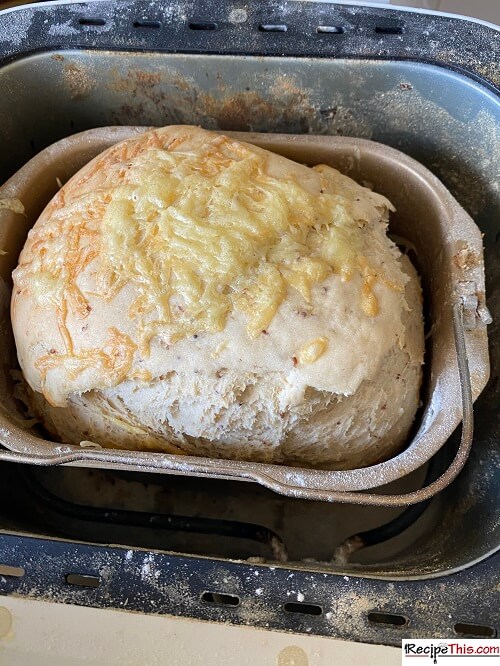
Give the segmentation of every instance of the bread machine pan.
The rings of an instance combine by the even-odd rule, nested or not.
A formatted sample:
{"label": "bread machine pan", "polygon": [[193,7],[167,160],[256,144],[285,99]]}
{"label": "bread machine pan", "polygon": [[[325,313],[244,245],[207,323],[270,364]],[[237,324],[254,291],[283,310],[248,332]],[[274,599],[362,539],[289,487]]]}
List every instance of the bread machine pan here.
{"label": "bread machine pan", "polygon": [[[2,347],[2,372],[0,378],[0,441],[9,450],[1,453],[1,458],[45,465],[62,464],[254,481],[282,494],[303,498],[382,505],[399,505],[415,503],[433,495],[452,481],[465,463],[472,440],[472,404],[487,383],[489,372],[486,326],[490,318],[484,300],[484,272],[481,234],[472,220],[435,176],[420,164],[399,151],[368,140],[343,137],[228,132],[233,136],[310,165],[321,163],[330,164],[361,183],[366,182],[393,202],[397,210],[391,219],[390,232],[407,240],[415,248],[424,289],[426,310],[430,331],[426,356],[423,410],[413,439],[399,455],[371,467],[342,471],[331,471],[158,453],[69,446],[47,440],[19,425],[13,415],[17,412],[9,369],[16,366],[15,352],[9,318],[10,276],[28,231],[57,189],[60,181],[65,182],[85,163],[111,145],[145,131],[144,127],[111,127],[91,130],[68,137],[48,147],[28,162],[0,190],[0,199],[19,199],[25,207],[25,216],[0,207],[0,247],[7,253],[0,256],[2,336],[9,342]],[[407,495],[387,495],[355,492],[379,487],[403,476],[420,467],[438,451],[462,420],[464,415],[462,443],[456,458],[447,472],[427,488]]]}

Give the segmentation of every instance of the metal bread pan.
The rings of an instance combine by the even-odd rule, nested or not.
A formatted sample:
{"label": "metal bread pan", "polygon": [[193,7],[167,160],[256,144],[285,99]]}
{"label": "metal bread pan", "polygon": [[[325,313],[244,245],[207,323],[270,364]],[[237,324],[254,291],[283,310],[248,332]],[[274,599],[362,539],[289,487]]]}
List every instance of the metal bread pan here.
{"label": "metal bread pan", "polygon": [[[471,398],[475,400],[486,384],[489,374],[486,326],[489,317],[485,304],[482,241],[479,229],[437,178],[420,164],[399,151],[368,140],[342,137],[245,133],[228,133],[236,138],[256,144],[303,163],[332,165],[361,183],[368,183],[394,203],[398,212],[391,219],[390,232],[405,239],[414,247],[423,284],[430,327],[425,369],[424,409],[413,439],[397,456],[370,467],[341,471],[330,471],[266,464],[108,449],[86,449],[50,441],[19,425],[15,417],[17,406],[12,394],[12,382],[9,372],[16,362],[9,316],[11,274],[27,233],[58,187],[94,156],[113,144],[144,131],[144,127],[109,127],[82,132],[57,142],[34,157],[0,189],[0,199],[18,198],[25,206],[25,216],[0,208],[0,247],[7,253],[0,256],[2,349],[2,371],[0,378],[0,441],[11,453],[3,451],[3,457],[41,464],[69,464],[88,467],[103,467],[253,481],[289,496],[337,501],[404,504],[419,501],[424,497],[385,496],[355,492],[382,486],[419,468],[442,447],[462,419],[465,374],[463,359],[460,379],[456,345],[457,321],[466,325],[462,339],[462,356],[467,355],[470,373]],[[451,481],[464,463],[468,452],[464,448],[451,478],[442,480],[432,494]],[[466,435],[471,440],[469,416]]]}

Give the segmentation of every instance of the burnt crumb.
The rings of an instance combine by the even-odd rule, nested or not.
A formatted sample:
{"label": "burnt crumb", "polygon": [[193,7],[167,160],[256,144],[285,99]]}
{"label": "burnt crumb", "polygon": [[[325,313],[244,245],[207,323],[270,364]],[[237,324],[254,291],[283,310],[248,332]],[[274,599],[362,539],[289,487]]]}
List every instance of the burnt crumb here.
{"label": "burnt crumb", "polygon": [[478,265],[479,261],[477,254],[471,251],[466,247],[462,247],[453,257],[453,263],[459,268],[463,270],[469,269],[474,267],[474,266]]}
{"label": "burnt crumb", "polygon": [[399,84],[399,88],[405,90],[412,90],[413,88],[413,87],[410,83],[404,82],[403,82]]}
{"label": "burnt crumb", "polygon": [[398,373],[395,378],[397,380],[399,380],[401,377],[402,376]]}
{"label": "burnt crumb", "polygon": [[305,318],[309,315],[308,314],[305,310],[297,310],[296,309],[295,314],[303,318]]}
{"label": "burnt crumb", "polygon": [[69,63],[64,66],[63,78],[65,86],[69,89],[72,100],[81,100],[87,98],[95,86],[95,83],[89,73],[88,69],[80,65],[73,63]]}
{"label": "burnt crumb", "polygon": [[88,313],[92,312],[92,308],[88,303],[86,307],[86,312]]}
{"label": "burnt crumb", "polygon": [[292,359],[293,366],[296,367],[298,364],[298,360],[296,356],[293,356]]}
{"label": "burnt crumb", "polygon": [[328,287],[324,286],[323,285],[322,289],[324,293],[328,293]]}
{"label": "burnt crumb", "polygon": [[192,339],[197,339],[198,338],[198,334],[194,334],[192,337],[194,338]]}
{"label": "burnt crumb", "polygon": [[319,113],[322,117],[328,119],[334,119],[337,113],[337,107],[330,107],[332,108],[321,109]]}
{"label": "burnt crumb", "polygon": [[57,350],[53,348],[52,348],[48,351],[50,352],[48,353],[52,355],[57,353]]}
{"label": "burnt crumb", "polygon": [[322,189],[319,190],[320,194],[324,194],[324,190]]}
{"label": "burnt crumb", "polygon": [[53,54],[51,57],[51,59],[58,61],[64,61],[64,56],[63,56],[60,54]]}
{"label": "burnt crumb", "polygon": [[265,329],[260,332],[265,335],[269,335],[268,331]]}
{"label": "burnt crumb", "polygon": [[383,404],[380,408],[382,412],[383,411],[386,410],[387,406],[387,404]]}

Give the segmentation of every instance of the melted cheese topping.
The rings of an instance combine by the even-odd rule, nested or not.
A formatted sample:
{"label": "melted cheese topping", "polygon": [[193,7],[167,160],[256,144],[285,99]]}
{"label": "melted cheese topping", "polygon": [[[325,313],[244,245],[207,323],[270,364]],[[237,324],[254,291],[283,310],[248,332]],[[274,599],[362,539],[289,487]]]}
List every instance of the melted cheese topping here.
{"label": "melted cheese topping", "polygon": [[307,364],[315,362],[325,351],[328,345],[328,341],[325,337],[321,337],[309,342],[300,349],[296,357],[298,363]]}
{"label": "melted cheese topping", "polygon": [[[169,344],[202,332],[215,333],[223,330],[232,311],[240,311],[246,318],[248,335],[253,338],[265,332],[290,289],[295,290],[307,305],[311,298],[311,289],[336,273],[346,282],[357,272],[363,279],[358,304],[367,317],[375,317],[380,309],[373,289],[378,279],[399,292],[405,284],[394,284],[376,272],[360,251],[363,221],[356,215],[354,199],[332,185],[339,172],[324,165],[312,169],[321,186],[318,194],[303,186],[293,171],[281,177],[269,174],[265,153],[256,153],[249,146],[222,136],[208,135],[207,144],[195,150],[182,150],[183,136],[164,147],[153,132],[149,141],[140,150],[121,148],[122,159],[113,161],[104,174],[98,159],[85,178],[90,179],[99,172],[100,180],[98,190],[77,192],[82,183],[77,176],[57,194],[43,225],[30,231],[31,259],[17,268],[14,277],[19,288],[28,287],[40,304],[54,307],[65,349],[39,358],[37,366],[43,376],[58,364],[70,365],[71,376],[97,364],[109,377],[111,386],[128,376],[136,350],[147,356],[151,339],[158,335]],[[67,324],[68,316],[84,320],[91,310],[86,292],[78,287],[78,275],[91,269],[95,289],[91,294],[110,302],[125,285],[134,289],[135,298],[127,314],[137,325],[136,345],[129,337],[110,327],[107,348],[76,351]],[[297,353],[300,364],[313,363],[325,350],[328,342],[321,337]],[[136,371],[135,376],[146,381],[150,375]]]}
{"label": "melted cheese topping", "polygon": [[78,374],[88,368],[99,369],[108,379],[108,386],[115,386],[126,379],[131,368],[136,346],[129,337],[114,328],[109,328],[109,340],[103,349],[95,349],[83,350],[63,355],[59,354],[54,350],[49,354],[41,356],[34,365],[45,375],[51,367],[56,367],[62,363],[66,365],[70,379],[75,379]]}
{"label": "melted cheese topping", "polygon": [[127,172],[124,184],[114,190],[103,217],[100,257],[104,269],[99,278],[103,297],[109,295],[109,286],[132,282],[139,294],[128,315],[141,318],[145,343],[161,329],[164,336],[167,331],[170,342],[201,332],[215,332],[223,329],[229,313],[235,309],[242,311],[248,318],[247,332],[256,337],[268,326],[291,286],[309,302],[312,285],[322,282],[332,271],[347,276],[355,269],[357,224],[350,215],[344,197],[325,192],[318,196],[309,193],[294,179],[277,179],[267,174],[261,158],[241,145],[221,138],[220,142],[227,150],[212,152],[205,162],[195,153],[154,149],[139,156]]}

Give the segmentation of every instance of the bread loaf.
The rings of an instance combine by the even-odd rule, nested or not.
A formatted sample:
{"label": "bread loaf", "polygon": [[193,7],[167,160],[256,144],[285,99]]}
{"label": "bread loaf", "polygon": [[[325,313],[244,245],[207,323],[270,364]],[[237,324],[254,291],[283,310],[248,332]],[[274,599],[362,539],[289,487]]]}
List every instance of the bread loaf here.
{"label": "bread loaf", "polygon": [[84,167],[52,199],[29,234],[15,271],[11,313],[20,366],[29,388],[30,406],[51,434],[67,444],[91,440],[102,446],[343,469],[371,465],[398,451],[407,436],[419,401],[423,356],[423,324],[420,286],[415,270],[386,234],[391,202],[328,166],[306,167],[255,146],[194,127],[168,126],[113,146]]}

